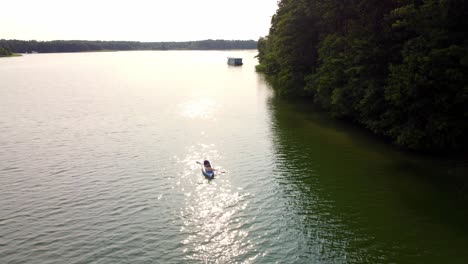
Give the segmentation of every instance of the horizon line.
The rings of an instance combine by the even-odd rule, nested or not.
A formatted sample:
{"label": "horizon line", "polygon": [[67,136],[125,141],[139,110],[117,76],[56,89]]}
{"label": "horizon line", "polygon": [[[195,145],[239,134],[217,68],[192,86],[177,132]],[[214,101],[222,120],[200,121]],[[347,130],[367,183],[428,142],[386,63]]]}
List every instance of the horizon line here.
{"label": "horizon line", "polygon": [[27,40],[23,39],[6,39],[2,38],[0,40],[13,41],[11,40],[24,41],[32,41],[43,42],[64,41],[86,41],[107,42],[130,42],[151,43],[175,43],[192,42],[213,41],[253,41],[257,42],[259,40],[249,39],[210,39],[212,38],[206,39],[196,40],[174,41],[147,41],[125,40],[94,40],[72,39],[69,40],[65,39],[43,40],[31,39]]}

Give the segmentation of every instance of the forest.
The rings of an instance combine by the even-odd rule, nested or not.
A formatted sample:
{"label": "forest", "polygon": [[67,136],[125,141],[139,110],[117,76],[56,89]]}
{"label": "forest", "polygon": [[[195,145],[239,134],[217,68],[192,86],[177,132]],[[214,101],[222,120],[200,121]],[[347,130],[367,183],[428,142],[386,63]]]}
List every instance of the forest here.
{"label": "forest", "polygon": [[178,42],[148,42],[126,41],[95,41],[73,40],[40,41],[32,40],[27,41],[21,40],[10,40],[0,39],[0,48],[7,49],[16,53],[29,53],[33,52],[44,53],[67,52],[105,51],[118,51],[141,50],[217,50],[240,49],[257,49],[257,41],[251,40],[209,40]]}
{"label": "forest", "polygon": [[359,124],[404,149],[436,153],[465,152],[468,148],[468,0],[279,0],[277,12],[272,18],[268,36],[258,39],[258,71],[265,73],[279,94],[290,97],[300,97],[337,118]]}
{"label": "forest", "polygon": [[12,54],[11,50],[8,48],[6,48],[0,47],[0,57],[4,57],[11,56]]}

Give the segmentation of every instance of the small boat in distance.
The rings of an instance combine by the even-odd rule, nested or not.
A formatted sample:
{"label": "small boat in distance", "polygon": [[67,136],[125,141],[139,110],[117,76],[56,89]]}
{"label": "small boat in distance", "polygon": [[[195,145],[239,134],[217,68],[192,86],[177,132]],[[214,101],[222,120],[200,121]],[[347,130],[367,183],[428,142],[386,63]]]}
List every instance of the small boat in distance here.
{"label": "small boat in distance", "polygon": [[232,65],[237,66],[243,65],[242,58],[230,57],[228,57],[228,65]]}

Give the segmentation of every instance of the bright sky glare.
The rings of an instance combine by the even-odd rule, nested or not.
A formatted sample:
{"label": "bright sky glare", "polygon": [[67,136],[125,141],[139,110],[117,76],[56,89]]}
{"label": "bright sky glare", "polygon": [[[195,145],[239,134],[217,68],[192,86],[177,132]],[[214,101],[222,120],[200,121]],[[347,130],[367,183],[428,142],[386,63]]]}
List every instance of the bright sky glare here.
{"label": "bright sky glare", "polygon": [[0,18],[0,39],[43,40],[116,40],[147,41],[182,41],[212,39],[240,40],[257,39],[268,34],[271,18],[277,8],[277,0],[82,0],[78,1],[60,0],[0,0],[1,13]]}

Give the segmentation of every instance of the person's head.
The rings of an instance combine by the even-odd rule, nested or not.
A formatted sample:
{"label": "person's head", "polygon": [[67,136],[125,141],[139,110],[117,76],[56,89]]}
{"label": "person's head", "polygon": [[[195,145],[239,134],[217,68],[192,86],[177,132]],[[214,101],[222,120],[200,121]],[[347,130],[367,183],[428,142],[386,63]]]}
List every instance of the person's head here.
{"label": "person's head", "polygon": [[204,166],[210,166],[210,162],[208,160],[204,160],[204,163],[203,161]]}

